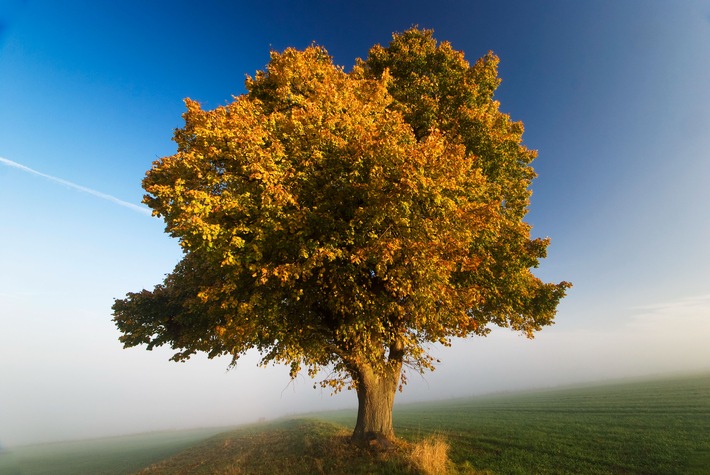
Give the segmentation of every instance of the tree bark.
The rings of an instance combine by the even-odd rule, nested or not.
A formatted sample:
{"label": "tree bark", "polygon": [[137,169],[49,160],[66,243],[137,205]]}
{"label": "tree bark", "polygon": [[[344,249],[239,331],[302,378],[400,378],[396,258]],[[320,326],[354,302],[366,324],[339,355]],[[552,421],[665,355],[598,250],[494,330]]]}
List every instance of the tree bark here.
{"label": "tree bark", "polygon": [[369,365],[358,365],[354,372],[358,402],[358,412],[356,424],[352,437],[354,443],[367,445],[374,443],[387,447],[394,438],[393,419],[392,414],[395,395],[399,386],[402,366],[402,349],[398,345],[391,347],[389,360],[382,371],[376,371]]}

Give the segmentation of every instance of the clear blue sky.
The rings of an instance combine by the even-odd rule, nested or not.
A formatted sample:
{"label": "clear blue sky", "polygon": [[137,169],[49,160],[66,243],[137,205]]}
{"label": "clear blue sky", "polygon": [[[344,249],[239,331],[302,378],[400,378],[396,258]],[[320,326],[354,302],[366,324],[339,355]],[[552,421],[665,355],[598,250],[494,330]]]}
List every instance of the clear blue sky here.
{"label": "clear blue sky", "polygon": [[435,349],[443,364],[423,381],[416,376],[397,401],[445,398],[485,392],[682,371],[710,371],[710,210],[710,2],[645,0],[545,1],[429,1],[121,2],[5,0],[0,6],[0,442],[7,445],[169,428],[240,423],[287,413],[355,405],[354,393],[334,397],[313,388],[305,376],[290,384],[285,368],[255,368],[256,357],[249,354],[235,371],[225,372],[228,361],[199,358],[182,365],[168,362],[169,351],[122,350],[111,317],[113,299],[159,283],[181,256],[177,243],[163,234],[163,223],[142,213],[140,181],[154,159],[173,153],[172,130],[180,125],[184,96],[214,108],[244,92],[244,76],[264,67],[270,51],[321,43],[346,70],[372,46],[413,25],[434,29],[436,38],[449,41],[472,61],[491,49],[501,57],[500,108],[526,124],[525,144],[539,151],[529,220],[536,236],[551,236],[552,244],[538,275],[548,281],[570,280],[575,284],[560,308],[556,323],[531,342],[510,331],[496,331],[488,338],[456,342],[452,349]]}

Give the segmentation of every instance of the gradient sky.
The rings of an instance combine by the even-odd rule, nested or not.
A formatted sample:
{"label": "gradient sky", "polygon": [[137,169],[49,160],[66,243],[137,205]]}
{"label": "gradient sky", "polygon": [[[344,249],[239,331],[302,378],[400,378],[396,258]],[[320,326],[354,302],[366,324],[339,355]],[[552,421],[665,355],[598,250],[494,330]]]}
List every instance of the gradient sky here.
{"label": "gradient sky", "polygon": [[552,237],[549,255],[536,273],[546,281],[569,280],[575,284],[560,307],[556,322],[531,341],[505,329],[486,338],[458,341],[449,349],[433,348],[442,362],[436,372],[413,379],[396,400],[405,402],[618,378],[710,370],[710,185],[710,2],[650,0],[539,1],[294,1],[232,2],[124,1],[118,2],[4,0],[0,8],[0,446],[165,429],[233,424],[292,413],[357,405],[354,393],[329,396],[304,376],[290,383],[285,367],[256,368],[257,355],[248,354],[234,371],[226,371],[228,361],[197,357],[185,364],[168,363],[169,350],[122,349],[111,317],[112,300],[159,283],[181,257],[177,243],[163,233],[163,222],[145,214],[140,181],[154,159],[173,153],[172,130],[181,125],[182,99],[189,96],[211,109],[244,92],[244,77],[266,66],[270,49],[303,48],[316,41],[347,69],[375,43],[388,44],[392,33],[415,25],[434,29],[438,40],[448,40],[472,62],[490,49],[501,57],[500,108],[526,124],[525,143],[539,152],[530,215],[534,235]]}

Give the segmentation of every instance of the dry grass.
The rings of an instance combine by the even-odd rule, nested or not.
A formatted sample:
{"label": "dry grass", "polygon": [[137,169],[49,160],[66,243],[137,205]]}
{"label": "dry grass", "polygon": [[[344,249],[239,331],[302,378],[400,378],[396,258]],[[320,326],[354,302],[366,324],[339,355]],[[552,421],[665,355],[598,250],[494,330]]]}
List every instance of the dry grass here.
{"label": "dry grass", "polygon": [[449,459],[448,457],[449,445],[441,435],[432,435],[417,443],[412,444],[410,459],[411,465],[425,475],[442,475],[449,472]]}

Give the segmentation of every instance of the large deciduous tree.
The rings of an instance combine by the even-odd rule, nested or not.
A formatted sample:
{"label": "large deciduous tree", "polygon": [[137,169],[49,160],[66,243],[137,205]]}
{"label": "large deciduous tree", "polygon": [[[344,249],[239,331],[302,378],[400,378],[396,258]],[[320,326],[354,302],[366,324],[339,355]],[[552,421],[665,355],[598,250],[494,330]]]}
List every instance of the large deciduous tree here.
{"label": "large deciduous tree", "polygon": [[530,272],[545,255],[548,240],[530,238],[530,226],[523,221],[529,202],[535,152],[522,145],[523,125],[501,112],[493,96],[498,84],[497,57],[490,53],[471,65],[446,42],[437,43],[430,31],[415,28],[394,36],[388,47],[376,46],[349,73],[334,65],[326,50],[318,46],[274,52],[266,68],[247,80],[247,93],[212,111],[188,99],[184,127],[175,131],[176,153],[155,162],[143,181],[146,203],[165,220],[167,232],[179,239],[185,256],[163,283],[114,302],[114,319],[126,347],[146,344],[148,349],[166,344],[177,350],[172,359],[182,361],[201,350],[211,357],[230,354],[234,362],[249,349],[259,350],[264,361],[290,364],[292,377],[304,369],[313,377],[324,367],[331,371],[321,385],[356,390],[359,403],[354,441],[393,437],[392,410],[395,393],[405,380],[404,367],[420,371],[434,368],[428,349],[433,342],[448,345],[453,337],[488,334],[490,325],[512,328],[529,336],[550,323],[569,283],[543,283]]}

